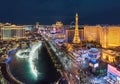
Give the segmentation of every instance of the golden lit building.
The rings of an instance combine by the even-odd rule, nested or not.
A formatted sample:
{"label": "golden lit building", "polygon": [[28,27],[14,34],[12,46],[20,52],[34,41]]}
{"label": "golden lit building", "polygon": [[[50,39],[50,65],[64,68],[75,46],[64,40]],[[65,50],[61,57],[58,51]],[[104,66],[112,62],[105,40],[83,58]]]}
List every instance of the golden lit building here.
{"label": "golden lit building", "polygon": [[3,24],[1,28],[1,39],[4,40],[8,40],[12,37],[11,34],[11,30],[10,25],[12,24],[9,23],[5,23],[7,24]]}
{"label": "golden lit building", "polygon": [[1,29],[3,25],[1,22],[0,25],[0,41],[2,36],[1,35],[2,35],[1,30]]}
{"label": "golden lit building", "polygon": [[60,39],[65,39],[65,34],[57,34],[55,37],[55,38]]}
{"label": "golden lit building", "polygon": [[96,26],[84,26],[84,40],[92,41],[96,41],[99,42],[102,46],[103,47],[105,48],[112,47],[120,46],[120,26],[103,26],[103,27],[98,25]]}
{"label": "golden lit building", "polygon": [[104,61],[109,63],[116,62],[116,59],[115,59],[118,53],[116,51],[108,50],[102,50],[102,55],[101,59]]}
{"label": "golden lit building", "polygon": [[25,38],[25,27],[23,26],[11,25],[10,23],[6,23],[5,25],[4,23],[0,29],[1,35],[1,39],[4,40],[10,40],[14,39],[15,40],[16,39]]}
{"label": "golden lit building", "polygon": [[57,21],[56,24],[51,25],[53,26],[53,27],[58,29],[59,28],[63,28],[63,23],[59,21]]}
{"label": "golden lit building", "polygon": [[11,25],[12,33],[12,37],[15,37],[17,39],[25,38],[25,27],[23,26]]}
{"label": "golden lit building", "polygon": [[120,46],[120,26],[109,26],[107,32],[107,36],[106,34],[107,38],[106,41],[107,39],[107,44],[105,44],[109,47],[116,46]]}
{"label": "golden lit building", "polygon": [[73,48],[72,44],[68,44],[70,43],[66,44],[66,49],[67,47],[68,52],[73,52]]}
{"label": "golden lit building", "polygon": [[84,26],[84,40],[93,41],[100,41],[100,33],[99,33],[101,26]]}

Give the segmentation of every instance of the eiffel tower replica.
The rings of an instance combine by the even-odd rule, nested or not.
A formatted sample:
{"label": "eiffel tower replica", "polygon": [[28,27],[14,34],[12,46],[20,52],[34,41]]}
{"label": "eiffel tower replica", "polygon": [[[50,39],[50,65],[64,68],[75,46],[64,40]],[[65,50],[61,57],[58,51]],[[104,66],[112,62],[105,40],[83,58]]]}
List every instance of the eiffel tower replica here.
{"label": "eiffel tower replica", "polygon": [[73,41],[74,44],[79,44],[81,42],[80,39],[79,35],[78,22],[78,13],[76,13],[76,20],[75,27],[75,31]]}

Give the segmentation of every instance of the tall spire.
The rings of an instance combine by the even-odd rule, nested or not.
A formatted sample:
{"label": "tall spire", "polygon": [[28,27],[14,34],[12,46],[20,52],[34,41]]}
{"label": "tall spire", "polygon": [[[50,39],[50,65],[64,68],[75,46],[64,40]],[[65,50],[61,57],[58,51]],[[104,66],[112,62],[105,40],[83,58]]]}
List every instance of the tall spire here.
{"label": "tall spire", "polygon": [[74,36],[73,43],[80,43],[79,31],[78,26],[78,13],[76,13],[75,21],[76,19],[75,28],[75,32]]}

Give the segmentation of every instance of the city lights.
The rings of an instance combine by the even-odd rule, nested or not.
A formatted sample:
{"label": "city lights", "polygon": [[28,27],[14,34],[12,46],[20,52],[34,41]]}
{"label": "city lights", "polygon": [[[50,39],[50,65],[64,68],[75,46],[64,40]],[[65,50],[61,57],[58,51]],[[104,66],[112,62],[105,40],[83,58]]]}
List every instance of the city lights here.
{"label": "city lights", "polygon": [[[10,65],[11,72],[13,72],[18,79],[20,81],[19,77],[23,79],[28,78],[28,83],[25,84],[35,84],[30,82],[29,81],[29,79],[34,79],[35,83],[39,81],[42,79],[48,82],[48,80],[50,84],[56,84],[56,81],[67,82],[64,84],[69,84],[69,82],[72,84],[96,84],[94,83],[103,84],[120,84],[120,32],[120,25],[96,25],[79,25],[78,17],[78,13],[76,13],[75,20],[75,24],[71,29],[71,25],[63,25],[62,21],[57,21],[56,24],[50,25],[43,25],[38,22],[34,25],[13,25],[10,23],[2,24],[1,22],[0,27],[0,52],[1,58],[0,56],[1,66],[2,63]],[[53,72],[57,73],[57,77],[55,73],[55,78],[54,82],[51,82],[51,78],[49,78],[54,76]],[[31,75],[32,75],[32,78],[27,77]],[[8,77],[6,74],[6,72],[4,77]],[[43,79],[46,77],[47,80]],[[0,66],[1,70],[3,69]],[[21,76],[17,77],[19,75]],[[44,73],[45,75],[42,74]],[[43,83],[38,83],[41,84]],[[17,72],[17,76],[16,75]]]}

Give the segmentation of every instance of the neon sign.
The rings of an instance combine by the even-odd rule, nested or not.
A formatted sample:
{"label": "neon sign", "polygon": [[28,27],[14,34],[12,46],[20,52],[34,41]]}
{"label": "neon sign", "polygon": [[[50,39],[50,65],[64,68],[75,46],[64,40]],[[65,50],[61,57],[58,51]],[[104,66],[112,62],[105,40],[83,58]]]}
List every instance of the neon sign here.
{"label": "neon sign", "polygon": [[116,70],[118,69],[108,64],[108,72],[111,72],[118,76],[120,76],[120,71],[118,70]]}

